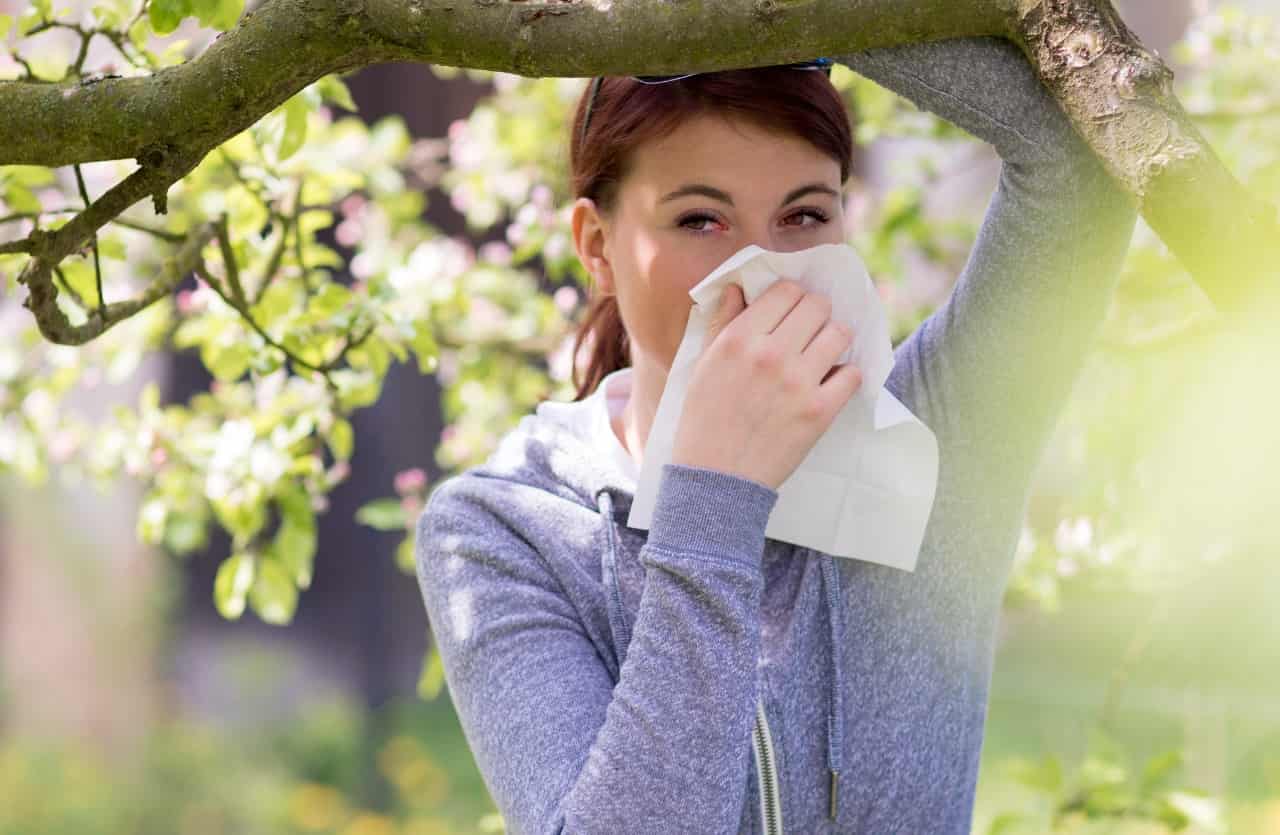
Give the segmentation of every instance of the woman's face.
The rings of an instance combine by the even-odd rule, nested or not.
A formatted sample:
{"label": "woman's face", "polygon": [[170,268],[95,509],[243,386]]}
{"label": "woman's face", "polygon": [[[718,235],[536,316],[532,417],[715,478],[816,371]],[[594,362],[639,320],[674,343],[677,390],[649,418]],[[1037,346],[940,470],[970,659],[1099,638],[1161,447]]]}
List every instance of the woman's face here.
{"label": "woman's face", "polygon": [[580,197],[573,206],[572,223],[577,253],[603,293],[616,295],[635,363],[639,354],[668,371],[682,338],[692,304],[688,291],[729,256],[751,243],[772,251],[791,251],[844,240],[840,164],[803,138],[764,131],[753,124],[716,115],[701,115],[687,121],[667,137],[642,145],[633,155],[629,172],[620,184],[616,206],[610,215],[600,213],[592,200]]}

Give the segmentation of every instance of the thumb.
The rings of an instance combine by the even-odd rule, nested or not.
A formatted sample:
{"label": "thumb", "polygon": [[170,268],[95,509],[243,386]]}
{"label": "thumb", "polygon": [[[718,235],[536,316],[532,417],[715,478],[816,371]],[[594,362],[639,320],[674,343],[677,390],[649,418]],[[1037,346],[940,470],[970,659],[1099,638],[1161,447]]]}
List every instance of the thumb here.
{"label": "thumb", "polygon": [[717,308],[708,327],[706,344],[710,345],[724,329],[746,306],[742,288],[735,284],[729,284],[723,291]]}

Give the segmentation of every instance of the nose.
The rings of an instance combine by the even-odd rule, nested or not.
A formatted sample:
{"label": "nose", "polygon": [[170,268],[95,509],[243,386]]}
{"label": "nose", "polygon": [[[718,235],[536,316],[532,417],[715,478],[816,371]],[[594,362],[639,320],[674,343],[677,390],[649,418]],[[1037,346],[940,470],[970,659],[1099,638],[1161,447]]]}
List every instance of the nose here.
{"label": "nose", "polygon": [[793,250],[799,247],[799,242],[794,234],[788,237],[783,230],[774,228],[758,231],[749,236],[748,243],[753,244],[767,250],[781,252]]}

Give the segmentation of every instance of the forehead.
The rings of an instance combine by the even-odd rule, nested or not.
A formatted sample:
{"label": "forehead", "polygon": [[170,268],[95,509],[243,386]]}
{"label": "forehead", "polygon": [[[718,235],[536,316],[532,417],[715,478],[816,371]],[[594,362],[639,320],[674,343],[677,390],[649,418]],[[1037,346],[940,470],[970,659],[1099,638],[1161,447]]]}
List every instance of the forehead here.
{"label": "forehead", "polygon": [[680,185],[691,182],[702,182],[717,186],[735,196],[775,199],[774,191],[781,193],[793,188],[800,180],[825,182],[840,189],[840,165],[829,155],[811,143],[793,134],[767,130],[750,122],[714,114],[701,114],[683,121],[671,134],[644,143],[635,149],[623,187],[637,197],[656,199]]}

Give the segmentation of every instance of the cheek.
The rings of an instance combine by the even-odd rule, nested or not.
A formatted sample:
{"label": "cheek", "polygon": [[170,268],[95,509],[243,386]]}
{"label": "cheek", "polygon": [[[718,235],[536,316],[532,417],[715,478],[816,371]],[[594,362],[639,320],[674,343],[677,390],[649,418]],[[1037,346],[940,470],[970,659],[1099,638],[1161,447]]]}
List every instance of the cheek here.
{"label": "cheek", "polygon": [[644,268],[648,281],[648,297],[643,303],[648,310],[652,324],[650,330],[657,343],[652,347],[669,367],[684,333],[692,303],[688,292],[720,262],[716,261],[704,265],[706,254],[698,251],[697,246],[667,245],[654,247]]}

